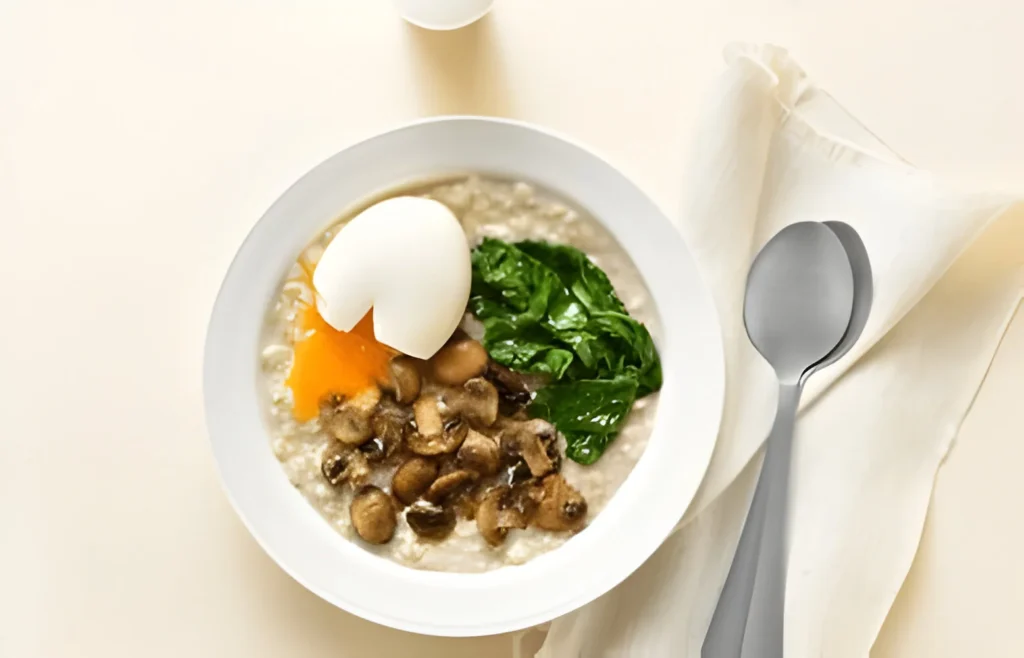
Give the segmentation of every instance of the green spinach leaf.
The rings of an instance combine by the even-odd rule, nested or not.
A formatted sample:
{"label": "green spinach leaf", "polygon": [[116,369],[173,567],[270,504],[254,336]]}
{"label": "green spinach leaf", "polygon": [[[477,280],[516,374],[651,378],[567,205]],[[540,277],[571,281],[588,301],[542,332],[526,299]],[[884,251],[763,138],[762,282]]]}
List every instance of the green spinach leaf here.
{"label": "green spinach leaf", "polygon": [[589,464],[596,460],[615,436],[636,398],[660,389],[662,381],[660,360],[647,327],[630,317],[605,273],[577,248],[529,240],[515,244],[487,238],[472,252],[473,282],[469,310],[485,325],[484,345],[493,360],[521,372],[547,374],[553,383],[539,391],[530,408],[532,415],[552,421],[569,441],[567,455],[576,461]]}
{"label": "green spinach leaf", "polygon": [[581,251],[570,246],[536,241],[526,241],[515,244],[521,251],[553,271],[568,290],[576,297],[592,316],[581,332],[570,329],[562,333],[559,338],[578,347],[577,351],[585,363],[595,374],[604,377],[628,370],[635,373],[641,385],[640,397],[661,388],[661,366],[653,341],[646,327],[629,316],[606,274]]}
{"label": "green spinach leaf", "polygon": [[615,293],[613,287],[604,271],[592,263],[584,252],[569,246],[537,241],[524,241],[515,245],[522,251],[552,270],[590,312],[608,311],[626,314],[626,309]]}
{"label": "green spinach leaf", "polygon": [[582,380],[569,383],[550,385],[539,390],[530,408],[531,415],[551,421],[567,439],[566,455],[582,464],[594,463],[617,434],[629,412],[637,395],[637,381],[629,376],[621,376],[607,380]]}

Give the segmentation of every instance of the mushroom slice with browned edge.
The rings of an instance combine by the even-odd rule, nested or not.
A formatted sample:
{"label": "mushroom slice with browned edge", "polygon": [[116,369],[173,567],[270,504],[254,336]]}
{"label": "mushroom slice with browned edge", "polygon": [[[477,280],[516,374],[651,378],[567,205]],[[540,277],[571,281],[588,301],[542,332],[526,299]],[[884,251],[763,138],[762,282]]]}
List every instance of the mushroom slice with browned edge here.
{"label": "mushroom slice with browned edge", "polygon": [[393,392],[397,401],[402,404],[412,404],[420,394],[421,386],[421,376],[416,362],[412,357],[398,356],[389,362],[390,388]]}
{"label": "mushroom slice with browned edge", "polygon": [[413,406],[415,424],[417,433],[426,436],[431,436],[440,434],[443,429],[444,421],[439,399],[433,395],[425,394],[416,400]]}
{"label": "mushroom slice with browned edge", "polygon": [[501,393],[506,392],[511,395],[522,395],[529,396],[530,392],[530,388],[526,377],[495,361],[489,361],[485,374],[488,379],[495,383]]}
{"label": "mushroom slice with browned edge", "polygon": [[499,528],[510,529],[524,529],[529,526],[530,515],[526,514],[523,510],[512,505],[509,501],[509,495],[505,494],[499,501],[497,520],[497,524]]}
{"label": "mushroom slice with browned edge", "polygon": [[407,510],[405,514],[407,523],[416,534],[422,537],[438,540],[447,537],[452,531],[456,524],[456,516],[454,510],[449,507],[445,507],[423,500],[414,502]]}
{"label": "mushroom slice with browned edge", "polygon": [[418,431],[410,433],[406,439],[406,445],[413,453],[424,456],[433,456],[452,453],[459,449],[466,437],[469,429],[468,425],[459,415],[443,423],[441,432],[433,435],[426,435]]}
{"label": "mushroom slice with browned edge", "polygon": [[504,542],[509,529],[499,526],[500,502],[508,488],[500,486],[487,491],[483,496],[477,509],[475,517],[478,530],[487,543],[495,547],[500,545]]}
{"label": "mushroom slice with browned edge", "polygon": [[425,500],[435,503],[439,503],[456,493],[463,490],[472,484],[476,482],[479,476],[476,472],[467,470],[457,470],[440,477],[435,480],[423,495]]}
{"label": "mushroom slice with browned edge", "polygon": [[484,476],[492,475],[497,472],[500,460],[499,447],[497,442],[492,438],[470,429],[457,455],[457,461],[461,467],[475,471]]}
{"label": "mushroom slice with browned edge", "polygon": [[365,455],[340,442],[332,440],[324,451],[321,460],[321,471],[323,475],[331,485],[338,486],[347,481],[357,486],[363,483],[370,474],[370,468]]}
{"label": "mushroom slice with browned edge", "polygon": [[514,466],[515,462],[520,458],[524,461],[533,477],[540,477],[554,471],[554,463],[548,454],[546,447],[538,434],[531,430],[525,423],[521,425],[510,427],[502,432],[500,442],[500,448],[506,463]]}
{"label": "mushroom slice with browned edge", "polygon": [[444,394],[444,403],[455,412],[460,414],[474,425],[481,427],[488,427],[494,424],[498,415],[498,392],[492,383],[481,377],[469,379],[461,388],[454,388],[446,390]]}
{"label": "mushroom slice with browned edge", "polygon": [[400,406],[389,396],[385,396],[381,401],[371,420],[372,436],[382,444],[385,457],[391,455],[401,446],[412,416],[408,408]]}
{"label": "mushroom slice with browned edge", "polygon": [[540,440],[548,457],[552,463],[551,472],[560,472],[562,463],[562,454],[559,447],[558,434],[554,425],[544,419],[532,419],[523,421],[510,421],[504,429],[511,427],[536,435]]}
{"label": "mushroom slice with browned edge", "polygon": [[532,523],[545,530],[558,531],[576,531],[582,528],[585,523],[587,514],[587,503],[583,496],[567,482],[561,474],[554,474],[546,477],[542,482],[542,497]]}
{"label": "mushroom slice with browned edge", "polygon": [[461,385],[471,378],[479,376],[486,370],[489,359],[486,349],[478,342],[468,337],[453,339],[434,355],[430,360],[435,379],[440,383],[451,386]]}
{"label": "mushroom slice with browned edge", "polygon": [[540,502],[543,498],[543,487],[535,481],[510,486],[508,491],[503,498],[500,505],[499,524],[505,527],[513,528],[525,528],[532,520],[537,511]]}
{"label": "mushroom slice with browned edge", "polygon": [[380,389],[372,387],[337,405],[330,404],[331,401],[342,399],[338,396],[330,396],[330,402],[321,402],[320,417],[321,423],[325,431],[336,439],[348,445],[360,445],[369,439],[372,435],[371,418],[380,398]]}
{"label": "mushroom slice with browned edge", "polygon": [[544,442],[554,441],[557,437],[557,431],[554,425],[546,420],[537,418],[526,421],[520,422],[519,427],[524,430],[534,434]]}
{"label": "mushroom slice with browned edge", "polygon": [[540,439],[545,448],[545,452],[552,462],[552,472],[558,472],[561,470],[562,458],[558,443],[558,434],[554,425],[547,421],[542,419],[532,419],[522,423],[521,427],[537,435]]}
{"label": "mushroom slice with browned edge", "polygon": [[369,462],[379,462],[384,460],[389,454],[388,446],[378,437],[374,436],[357,448],[357,449],[365,458]]}
{"label": "mushroom slice with browned edge", "polygon": [[438,471],[438,465],[433,461],[420,457],[413,457],[402,464],[396,471],[392,479],[392,492],[398,500],[407,505],[412,503],[427,490],[437,477]]}
{"label": "mushroom slice with browned edge", "polygon": [[525,408],[531,402],[531,393],[529,385],[524,376],[498,363],[490,361],[484,376],[494,384],[499,395],[499,410],[502,415],[511,416]]}
{"label": "mushroom slice with browned edge", "polygon": [[357,533],[363,540],[373,544],[384,544],[392,539],[397,523],[395,506],[390,496],[378,487],[370,485],[362,488],[353,499],[350,508],[351,521]]}
{"label": "mushroom slice with browned edge", "polygon": [[483,496],[476,512],[477,529],[489,544],[496,546],[502,544],[509,529],[526,529],[538,507],[542,491],[538,485],[531,484],[512,487],[501,485],[488,490]]}

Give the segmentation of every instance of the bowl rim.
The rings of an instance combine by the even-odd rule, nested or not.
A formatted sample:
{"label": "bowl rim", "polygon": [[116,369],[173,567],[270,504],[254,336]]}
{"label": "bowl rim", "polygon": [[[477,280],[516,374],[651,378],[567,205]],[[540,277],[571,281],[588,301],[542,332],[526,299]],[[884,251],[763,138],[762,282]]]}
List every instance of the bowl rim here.
{"label": "bowl rim", "polygon": [[[679,232],[647,195],[608,161],[570,138],[522,121],[474,116],[441,116],[409,122],[354,143],[315,166],[286,189],[251,228],[229,265],[211,311],[204,350],[203,391],[207,429],[222,487],[240,519],[265,552],[297,582],[335,606],[374,622],[407,631],[444,636],[477,636],[517,630],[542,623],[581,607],[614,587],[641,566],[672,531],[692,501],[707,469],[718,433],[724,401],[724,355],[717,311]],[[674,256],[655,264],[641,264],[619,234],[597,211],[592,215],[613,234],[634,261],[650,289],[666,336],[671,328],[661,303],[676,296],[657,298],[647,272],[665,271],[681,277],[675,287],[658,277],[658,290],[685,288],[697,307],[696,328],[687,325],[685,333],[700,345],[686,346],[673,338],[670,342],[697,362],[700,381],[690,381],[676,373],[674,348],[648,446],[627,478],[587,529],[556,549],[520,565],[482,573],[449,573],[420,571],[372,554],[336,532],[290,484],[272,451],[264,417],[232,418],[241,398],[256,398],[257,377],[252,378],[249,393],[221,385],[232,379],[218,351],[231,348],[229,297],[245,289],[243,263],[253,258],[254,243],[292,210],[294,200],[316,186],[310,182],[335,163],[354,158],[385,140],[400,140],[403,134],[450,128],[465,130],[511,131],[516,137],[562,151],[613,180],[638,208],[636,217],[647,217],[646,231],[655,234],[655,250]],[[678,456],[682,449],[666,439],[668,421],[676,421],[696,443],[676,482],[668,479],[655,507],[633,523],[635,536],[624,537],[611,526],[610,510],[618,509],[617,519],[642,486],[637,476],[649,472],[673,476],[651,451]],[[260,425],[259,442],[278,472],[268,476],[265,494],[232,461],[228,442],[243,443],[238,434],[254,421]],[[395,608],[381,605],[381,594],[369,595],[365,570],[383,579],[384,588],[411,598]],[[529,173],[523,175],[588,208],[588,200]],[[469,591],[481,593],[472,609],[456,599]],[[351,581],[325,571],[320,562],[341,568]],[[598,550],[614,555],[609,565],[595,562]],[[290,262],[286,257],[275,274],[278,283]],[[474,619],[466,622],[448,618],[460,611]],[[261,325],[269,299],[268,295],[255,322]],[[528,582],[547,588],[541,592],[527,591]],[[316,232],[303,233],[300,243],[306,245]],[[257,371],[258,351],[250,353],[253,369]],[[558,583],[545,587],[543,573]],[[614,541],[599,545],[598,527],[602,536]],[[370,197],[380,190],[365,189],[362,197]],[[394,185],[401,185],[405,176],[394,176]],[[592,574],[577,561],[592,564]],[[286,524],[295,533],[282,532]],[[570,552],[577,562],[568,563]],[[338,207],[334,219],[345,209]]]}

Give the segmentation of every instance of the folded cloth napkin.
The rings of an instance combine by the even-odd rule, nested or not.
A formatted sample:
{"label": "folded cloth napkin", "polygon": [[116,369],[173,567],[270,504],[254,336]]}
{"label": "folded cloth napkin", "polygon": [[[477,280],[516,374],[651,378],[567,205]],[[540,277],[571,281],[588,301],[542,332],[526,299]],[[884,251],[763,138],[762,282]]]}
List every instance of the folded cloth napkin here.
{"label": "folded cloth napkin", "polygon": [[904,162],[811,82],[784,50],[769,46],[736,45],[726,49],[727,70],[714,90],[698,128],[686,186],[688,199],[678,224],[714,296],[724,332],[728,388],[721,431],[705,481],[676,532],[641,569],[606,596],[552,623],[538,658],[630,656],[696,658],[731,561],[760,466],[760,449],[774,417],[776,389],[774,374],[746,339],[741,314],[746,273],[757,250],[785,225],[802,220],[843,220],[859,230],[872,260],[875,278],[874,308],[861,340],[848,356],[810,380],[797,425],[791,491],[785,650],[787,658],[866,657],[915,556],[937,471],[949,451],[1020,300],[1024,286],[1024,206],[1009,196],[962,193]]}

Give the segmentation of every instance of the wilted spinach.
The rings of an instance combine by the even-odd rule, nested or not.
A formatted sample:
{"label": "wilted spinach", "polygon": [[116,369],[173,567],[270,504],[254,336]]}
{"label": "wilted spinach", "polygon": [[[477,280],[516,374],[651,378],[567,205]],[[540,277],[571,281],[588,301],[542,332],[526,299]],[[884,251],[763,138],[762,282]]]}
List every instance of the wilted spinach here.
{"label": "wilted spinach", "polygon": [[591,262],[583,252],[570,246],[531,241],[513,244],[488,238],[472,252],[473,282],[469,308],[485,327],[484,346],[494,360],[518,371],[549,375],[553,383],[539,391],[530,408],[532,415],[551,420],[568,439],[567,456],[583,464],[593,463],[615,437],[634,400],[659,389],[662,382],[660,361],[650,333],[642,324],[630,317],[604,272]]}
{"label": "wilted spinach", "polygon": [[631,377],[623,375],[614,379],[604,380],[584,380],[550,385],[540,389],[530,407],[533,416],[547,419],[553,423],[566,438],[567,443],[566,456],[584,465],[590,465],[601,456],[607,446],[615,437],[628,414],[637,395],[637,381]]}

